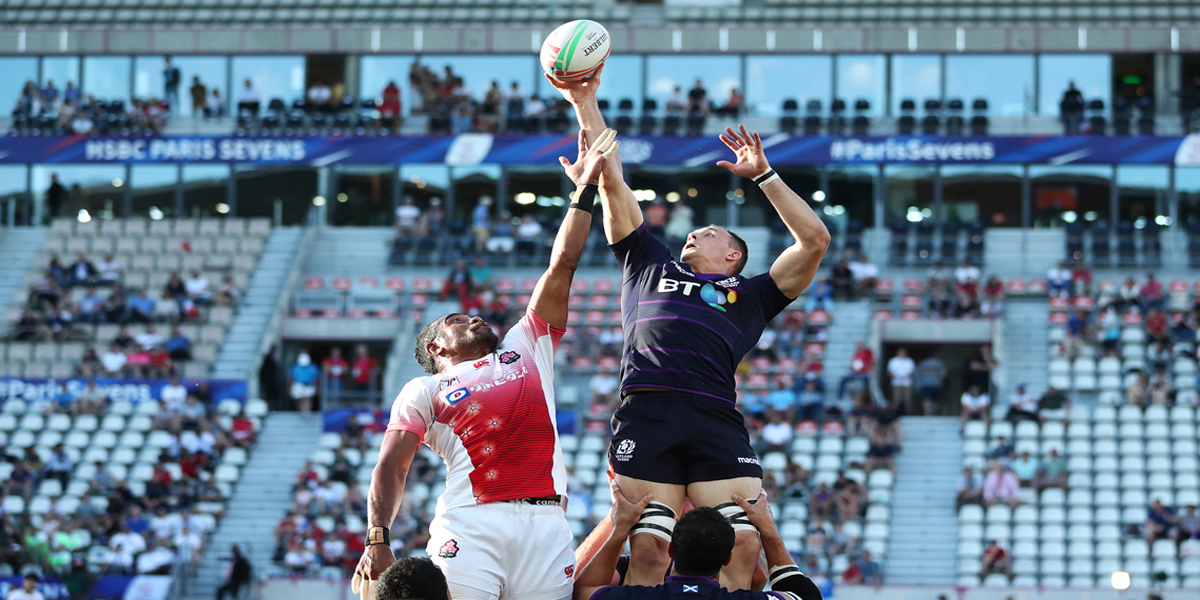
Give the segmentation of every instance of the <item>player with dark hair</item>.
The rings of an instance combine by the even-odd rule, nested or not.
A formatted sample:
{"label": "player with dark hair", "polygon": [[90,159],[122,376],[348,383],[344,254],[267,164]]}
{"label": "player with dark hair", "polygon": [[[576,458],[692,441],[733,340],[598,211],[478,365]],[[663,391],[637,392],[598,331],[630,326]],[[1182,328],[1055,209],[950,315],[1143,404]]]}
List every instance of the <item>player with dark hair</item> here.
{"label": "player with dark hair", "polygon": [[[655,499],[632,532],[629,583],[641,585],[657,585],[670,562],[667,551],[685,496],[697,506],[716,506],[731,521],[737,536],[732,562],[721,572],[721,582],[730,589],[749,589],[760,540],[738,506],[727,501],[734,494],[756,499],[761,488],[762,471],[737,408],[734,376],[737,365],[756,344],[767,323],[793,301],[811,282],[831,239],[827,229],[810,207],[770,168],[761,138],[741,125],[739,133],[728,127],[719,139],[736,154],[736,162],[720,161],[716,164],[759,185],[796,241],[773,262],[768,272],[751,277],[740,276],[748,258],[745,241],[723,227],[711,225],[690,232],[677,261],[667,247],[647,232],[639,205],[625,181],[618,155],[604,164],[600,191],[606,236],[622,270],[622,306],[625,343],[621,359],[621,407],[614,413],[609,458],[620,486],[635,496],[650,493]],[[574,107],[582,130],[597,137],[605,126],[595,97],[596,87],[551,81]]]}
{"label": "player with dark hair", "polygon": [[447,463],[446,492],[439,498],[426,551],[445,574],[454,600],[493,600],[501,596],[534,600],[562,600],[570,595],[575,563],[571,548],[572,534],[565,517],[567,475],[556,430],[553,359],[566,325],[571,284],[588,235],[600,172],[605,161],[616,149],[615,131],[607,130],[589,147],[581,131],[577,162],[560,159],[567,174],[578,187],[555,240],[548,268],[536,285],[523,318],[508,331],[503,342],[483,319],[455,313],[434,320],[418,335],[415,357],[430,375],[411,380],[396,397],[369,488],[366,547],[352,580],[352,590],[367,599],[373,582],[393,561],[389,533],[402,499],[407,473],[419,444],[423,442],[439,453]]}
{"label": "player with dark hair", "polygon": [[684,514],[676,523],[668,551],[674,560],[673,575],[666,577],[665,583],[655,586],[610,586],[612,574],[629,533],[636,528],[646,507],[651,504],[652,495],[645,495],[639,503],[632,503],[614,486],[614,506],[610,513],[611,531],[592,558],[581,566],[574,590],[574,600],[658,600],[698,598],[713,600],[821,600],[822,596],[814,583],[799,570],[777,531],[765,493],[753,504],[738,496],[733,497],[735,505],[744,510],[750,524],[760,534],[770,574],[771,592],[744,590],[724,590],[716,580],[718,573],[732,560],[735,543],[735,531],[723,511],[708,507],[696,508]]}
{"label": "player with dark hair", "polygon": [[373,584],[374,600],[451,600],[446,579],[441,570],[428,558],[405,557],[398,560],[386,569]]}

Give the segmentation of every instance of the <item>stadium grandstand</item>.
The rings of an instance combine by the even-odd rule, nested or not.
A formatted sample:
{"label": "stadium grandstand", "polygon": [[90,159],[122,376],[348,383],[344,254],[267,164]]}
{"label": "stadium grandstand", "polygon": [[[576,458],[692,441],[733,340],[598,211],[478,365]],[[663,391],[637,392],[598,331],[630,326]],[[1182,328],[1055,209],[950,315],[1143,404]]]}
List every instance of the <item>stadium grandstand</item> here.
{"label": "stadium grandstand", "polygon": [[[826,597],[997,600],[1035,593],[1050,600],[1195,597],[1200,587],[1200,365],[1200,3],[1172,0],[946,2],[930,0],[466,0],[296,1],[1,0],[0,30],[0,261],[0,597],[33,572],[44,598],[206,599],[231,588],[237,598],[343,598],[365,547],[368,491],[393,402],[407,382],[426,373],[412,356],[415,337],[432,319],[454,311],[481,316],[502,334],[518,323],[546,266],[574,189],[557,158],[573,155],[578,127],[573,109],[543,76],[537,52],[552,29],[575,18],[605,25],[613,45],[597,96],[649,232],[679,253],[693,229],[711,223],[734,229],[749,246],[747,273],[762,273],[795,240],[760,187],[714,164],[731,154],[716,136],[739,122],[760,133],[773,169],[820,215],[832,238],[813,285],[773,320],[737,370],[738,407],[764,472],[763,485],[787,550]],[[572,286],[566,333],[553,360],[557,431],[567,473],[565,516],[578,545],[612,510],[608,456],[623,350],[621,276],[597,214]],[[439,454],[422,445],[413,460],[390,542],[396,556],[423,556],[448,470]],[[230,580],[234,544],[251,567],[250,579]]]}

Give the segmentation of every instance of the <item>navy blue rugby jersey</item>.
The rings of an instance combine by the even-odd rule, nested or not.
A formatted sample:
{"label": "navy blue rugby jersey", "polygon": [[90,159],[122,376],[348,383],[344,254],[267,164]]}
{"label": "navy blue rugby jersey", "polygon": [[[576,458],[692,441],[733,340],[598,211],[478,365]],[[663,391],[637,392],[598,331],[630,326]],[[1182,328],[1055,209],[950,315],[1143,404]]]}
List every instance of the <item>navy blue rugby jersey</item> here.
{"label": "navy blue rugby jersey", "polygon": [[692,393],[735,402],[734,373],[739,362],[757,343],[768,322],[792,302],[778,287],[768,273],[750,277],[696,273],[687,265],[676,261],[669,249],[642,226],[611,246],[623,272],[621,297],[625,343],[621,364],[622,392],[631,388],[651,388]]}
{"label": "navy blue rugby jersey", "polygon": [[729,591],[724,589],[715,581],[707,577],[697,576],[668,576],[662,585],[653,587],[643,586],[613,586],[600,588],[592,596],[590,600],[821,600],[822,596],[810,582],[805,586],[801,586],[799,591],[759,591],[743,590]]}

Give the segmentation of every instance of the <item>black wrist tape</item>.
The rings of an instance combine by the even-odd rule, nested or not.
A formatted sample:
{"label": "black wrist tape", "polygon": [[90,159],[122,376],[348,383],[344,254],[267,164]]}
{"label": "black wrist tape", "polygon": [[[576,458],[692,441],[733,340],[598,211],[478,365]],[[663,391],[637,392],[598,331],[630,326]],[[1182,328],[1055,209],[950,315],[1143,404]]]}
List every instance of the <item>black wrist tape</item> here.
{"label": "black wrist tape", "polygon": [[388,528],[379,526],[369,528],[364,543],[367,546],[381,544],[390,546],[390,532]]}
{"label": "black wrist tape", "polygon": [[769,169],[768,171],[764,173],[757,177],[753,178],[753,181],[757,184],[761,185],[772,177],[776,175],[776,173],[773,169]]}
{"label": "black wrist tape", "polygon": [[581,189],[577,192],[575,201],[570,204],[569,208],[579,209],[583,211],[592,212],[594,203],[598,193],[598,185],[592,184],[584,184]]}

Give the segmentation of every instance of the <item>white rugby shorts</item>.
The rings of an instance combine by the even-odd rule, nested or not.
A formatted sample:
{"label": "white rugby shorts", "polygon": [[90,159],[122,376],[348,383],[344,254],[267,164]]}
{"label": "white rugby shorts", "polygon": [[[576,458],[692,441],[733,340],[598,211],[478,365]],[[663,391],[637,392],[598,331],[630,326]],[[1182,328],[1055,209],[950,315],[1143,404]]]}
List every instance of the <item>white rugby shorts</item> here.
{"label": "white rugby shorts", "polygon": [[565,600],[571,599],[576,565],[571,545],[573,537],[562,507],[497,502],[453,509],[435,517],[429,526],[430,540],[426,551],[447,577],[451,597],[455,600]]}

